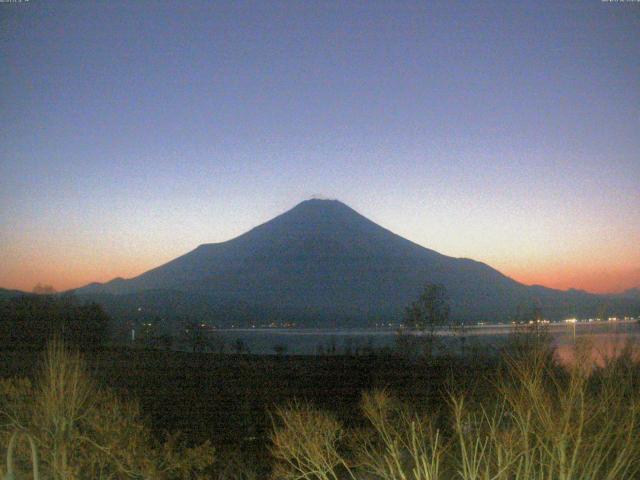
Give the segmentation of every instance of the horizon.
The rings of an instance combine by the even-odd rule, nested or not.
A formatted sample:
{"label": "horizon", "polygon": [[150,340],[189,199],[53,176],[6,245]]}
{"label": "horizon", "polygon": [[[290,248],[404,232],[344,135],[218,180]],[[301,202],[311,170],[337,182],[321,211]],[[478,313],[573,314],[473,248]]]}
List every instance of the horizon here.
{"label": "horizon", "polygon": [[[339,199],[335,198],[327,198],[323,196],[314,195],[310,198],[303,200],[285,211],[278,214],[272,218],[251,227],[238,235],[224,241],[215,243],[222,243],[233,240],[256,228],[269,222],[274,219],[291,211],[306,203],[313,202],[329,202],[334,203],[336,202],[360,215],[361,214]],[[94,284],[102,284],[117,280],[126,280],[137,277],[137,275],[130,277],[124,277],[120,276],[111,278],[103,281],[94,281],[73,287],[60,290],[56,289],[53,285],[40,282],[34,287],[34,290],[40,288],[53,288],[56,293],[71,291],[80,288]],[[572,287],[558,290],[578,290],[585,291],[589,293],[614,294],[623,292],[638,288],[639,287],[631,287],[624,290],[613,292],[591,292],[581,289],[576,289]],[[190,250],[182,253],[179,256],[190,252],[204,245],[213,244],[211,243],[204,243],[194,247]],[[530,286],[541,286],[551,288],[546,285],[537,284],[527,284]],[[167,262],[155,265],[149,269],[163,265]],[[386,229],[385,225],[380,225],[376,223],[377,226]],[[429,248],[423,245],[420,245],[422,248]],[[453,257],[456,258],[469,258],[467,257]]]}
{"label": "horizon", "polygon": [[179,4],[110,2],[106,4],[42,3],[0,3],[0,54],[8,66],[0,72],[0,212],[0,287],[28,291],[40,283],[64,291],[92,283],[137,276],[203,244],[228,241],[317,194],[336,198],[373,222],[417,244],[448,256],[481,261],[522,284],[614,294],[640,286],[640,136],[636,135],[640,110],[640,7],[632,2],[554,3],[515,5],[509,2],[341,5],[277,3]]}

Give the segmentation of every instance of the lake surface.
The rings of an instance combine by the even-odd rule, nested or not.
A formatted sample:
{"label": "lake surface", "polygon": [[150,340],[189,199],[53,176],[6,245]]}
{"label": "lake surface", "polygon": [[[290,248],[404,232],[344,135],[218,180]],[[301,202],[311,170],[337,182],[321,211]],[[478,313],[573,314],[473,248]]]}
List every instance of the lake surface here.
{"label": "lake surface", "polygon": [[[337,354],[350,354],[365,353],[372,350],[395,349],[398,338],[397,331],[389,329],[365,329],[343,330],[256,328],[257,329],[225,329],[216,331],[226,342],[226,348],[233,350],[234,345],[239,339],[246,349],[254,354],[273,354],[277,351],[298,355]],[[571,361],[573,346],[577,343],[588,341],[592,346],[593,350],[603,357],[615,355],[628,341],[640,341],[640,324],[636,321],[567,323],[551,323],[547,327],[561,361]],[[449,329],[443,329],[438,332],[441,351],[460,353],[463,347],[466,351],[473,349],[496,351],[505,345],[514,329],[513,325],[484,325],[469,327],[463,335],[457,335]]]}

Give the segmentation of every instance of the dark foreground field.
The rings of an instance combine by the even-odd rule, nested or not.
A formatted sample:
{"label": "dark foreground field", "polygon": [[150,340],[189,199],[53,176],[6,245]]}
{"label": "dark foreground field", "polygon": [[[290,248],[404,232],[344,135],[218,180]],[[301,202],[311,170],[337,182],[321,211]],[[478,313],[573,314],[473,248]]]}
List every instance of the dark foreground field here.
{"label": "dark foreground field", "polygon": [[[41,352],[18,350],[0,352],[0,417],[0,445],[3,451],[15,432],[21,432],[39,445],[43,467],[54,480],[114,479],[203,480],[254,480],[258,479],[361,480],[527,480],[535,478],[610,480],[635,479],[640,472],[640,445],[635,441],[640,432],[640,365],[632,345],[601,368],[589,362],[590,351],[578,345],[574,364],[563,368],[554,362],[552,350],[536,342],[535,348],[525,348],[515,340],[508,354],[456,358],[408,359],[389,352],[360,356],[262,356],[113,349],[85,354],[84,361],[58,341],[48,347],[43,365]],[[27,442],[20,445],[18,471],[29,471]],[[166,434],[181,430],[183,442]]]}
{"label": "dark foreground field", "polygon": [[[276,407],[294,399],[307,400],[323,410],[331,411],[348,424],[359,418],[358,410],[362,392],[386,387],[397,396],[414,404],[427,401],[442,402],[449,387],[480,392],[488,386],[477,380],[493,373],[497,361],[488,359],[464,363],[459,360],[444,358],[435,363],[414,362],[401,357],[372,355],[368,356],[264,356],[154,351],[120,349],[84,354],[94,379],[128,398],[136,398],[158,435],[165,431],[181,431],[189,441],[196,443],[209,439],[219,449],[231,449],[263,455],[272,424],[270,414]],[[0,377],[31,376],[41,359],[42,353],[18,350],[0,352]]]}

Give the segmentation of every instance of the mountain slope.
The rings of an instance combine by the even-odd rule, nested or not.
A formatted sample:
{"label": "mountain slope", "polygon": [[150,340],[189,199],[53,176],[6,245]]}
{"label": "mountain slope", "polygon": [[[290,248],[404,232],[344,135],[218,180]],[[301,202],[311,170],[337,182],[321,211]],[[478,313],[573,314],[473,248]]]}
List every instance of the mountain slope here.
{"label": "mountain slope", "polygon": [[507,319],[522,302],[542,297],[550,315],[577,308],[575,301],[592,306],[598,302],[597,296],[584,293],[575,294],[537,287],[526,287],[483,263],[445,256],[409,241],[379,226],[338,201],[309,199],[289,211],[227,242],[202,245],[186,254],[130,280],[116,279],[103,285],[93,284],[78,290],[81,295],[101,295],[104,302],[122,302],[125,297],[134,305],[144,299],[146,308],[153,308],[154,302],[148,299],[161,297],[174,299],[164,311],[173,308],[174,312],[212,312],[220,306],[227,319],[233,319],[239,311],[243,311],[242,320],[268,317],[294,319],[316,324],[367,325],[382,321],[398,321],[402,316],[404,307],[418,295],[426,282],[444,283],[450,296],[453,317],[470,320]]}
{"label": "mountain slope", "polygon": [[17,296],[26,295],[30,295],[29,293],[20,291],[19,290],[15,290],[0,288],[0,300],[6,300]]}

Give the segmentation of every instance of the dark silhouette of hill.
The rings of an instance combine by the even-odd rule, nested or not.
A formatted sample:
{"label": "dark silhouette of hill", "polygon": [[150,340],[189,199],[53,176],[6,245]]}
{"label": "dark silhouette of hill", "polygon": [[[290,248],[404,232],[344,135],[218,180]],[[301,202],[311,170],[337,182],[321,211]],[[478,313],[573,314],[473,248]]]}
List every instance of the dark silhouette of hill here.
{"label": "dark silhouette of hill", "polygon": [[579,291],[564,292],[539,286],[526,287],[485,264],[470,259],[449,257],[411,242],[374,223],[339,201],[331,200],[308,200],[279,216],[229,241],[202,245],[182,256],[129,280],[118,278],[104,284],[90,284],[76,293],[102,302],[115,314],[125,314],[141,306],[160,315],[205,318],[220,322],[237,323],[262,322],[269,320],[289,320],[325,326],[365,325],[400,320],[406,305],[417,297],[426,282],[443,283],[450,297],[453,318],[470,320],[507,320],[522,303],[538,302],[547,316],[554,317],[595,309],[602,297]]}
{"label": "dark silhouette of hill", "polygon": [[632,288],[625,291],[619,295],[620,297],[632,299],[636,299],[640,300],[640,288]]}
{"label": "dark silhouette of hill", "polygon": [[24,295],[29,295],[25,292],[19,291],[20,290],[15,290],[0,288],[0,300],[4,300],[12,298],[17,296]]}

